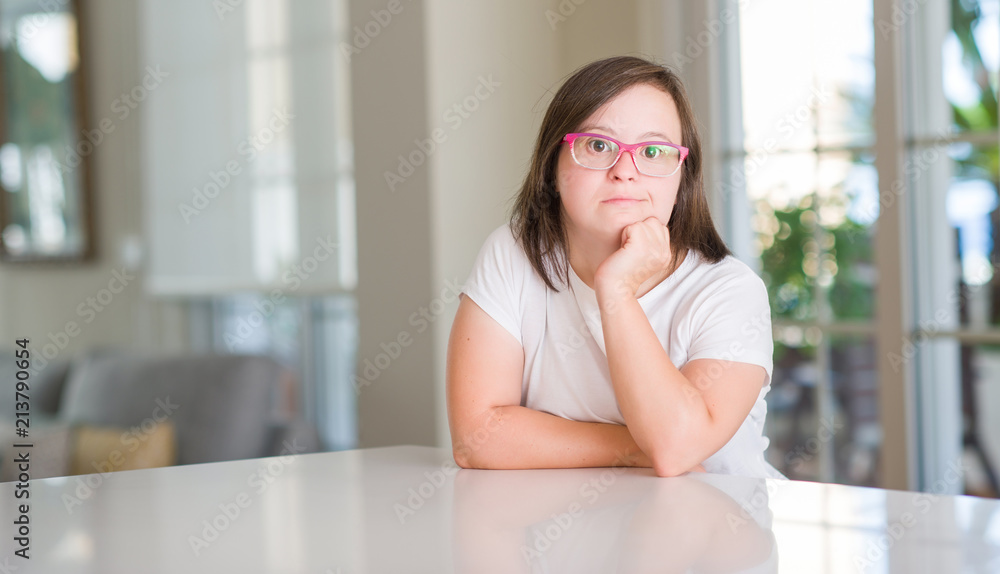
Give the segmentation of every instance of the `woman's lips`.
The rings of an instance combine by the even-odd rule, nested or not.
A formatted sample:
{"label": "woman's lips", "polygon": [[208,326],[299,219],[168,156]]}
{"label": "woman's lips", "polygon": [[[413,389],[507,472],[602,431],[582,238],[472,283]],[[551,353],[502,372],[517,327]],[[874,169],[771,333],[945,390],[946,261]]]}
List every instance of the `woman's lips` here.
{"label": "woman's lips", "polygon": [[613,198],[603,201],[602,203],[613,205],[632,205],[640,203],[643,200],[628,198],[620,197],[622,198]]}

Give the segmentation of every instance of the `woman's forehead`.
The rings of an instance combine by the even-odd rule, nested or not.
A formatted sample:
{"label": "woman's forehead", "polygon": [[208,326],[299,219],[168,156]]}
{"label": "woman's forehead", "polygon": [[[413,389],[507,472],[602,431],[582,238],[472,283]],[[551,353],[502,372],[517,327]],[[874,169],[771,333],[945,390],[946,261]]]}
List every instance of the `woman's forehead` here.
{"label": "woman's forehead", "polygon": [[672,97],[661,89],[645,84],[641,84],[627,89],[607,102],[582,122],[579,131],[592,131],[605,134],[629,143],[664,138],[672,143],[681,144],[682,126],[677,107]]}

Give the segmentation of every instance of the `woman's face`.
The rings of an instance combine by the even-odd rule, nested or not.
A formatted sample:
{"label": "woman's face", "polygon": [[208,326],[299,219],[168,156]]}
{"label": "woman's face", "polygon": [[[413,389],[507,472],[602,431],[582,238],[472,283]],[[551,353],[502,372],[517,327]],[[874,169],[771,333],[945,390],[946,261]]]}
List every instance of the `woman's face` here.
{"label": "woman's face", "polygon": [[[615,165],[606,170],[587,169],[574,162],[569,143],[562,143],[557,162],[557,189],[560,194],[564,220],[570,237],[587,237],[611,241],[620,239],[622,230],[629,224],[655,216],[666,226],[674,206],[683,168],[670,177],[655,177],[639,173],[630,153],[624,152]],[[682,146],[682,127],[675,103],[669,94],[649,84],[640,84],[627,89],[601,107],[585,120],[577,131],[605,135],[627,144],[649,141],[664,141]]]}

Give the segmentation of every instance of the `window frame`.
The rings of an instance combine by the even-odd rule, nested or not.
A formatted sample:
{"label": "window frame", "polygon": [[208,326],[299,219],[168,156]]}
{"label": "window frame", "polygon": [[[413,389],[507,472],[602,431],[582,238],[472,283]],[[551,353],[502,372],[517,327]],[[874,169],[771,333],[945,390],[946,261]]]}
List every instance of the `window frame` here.
{"label": "window frame", "polygon": [[[915,10],[906,11],[905,0],[872,0],[875,80],[873,119],[875,167],[878,177],[880,212],[872,245],[878,276],[875,292],[875,315],[868,321],[844,321],[821,316],[810,322],[774,321],[774,327],[819,327],[823,333],[823,349],[816,349],[821,376],[816,408],[819,418],[832,411],[827,353],[831,336],[858,334],[874,336],[877,351],[878,403],[882,437],[879,460],[879,485],[885,488],[927,491],[939,484],[962,453],[961,374],[955,369],[958,345],[1000,341],[1000,329],[974,331],[952,322],[924,328],[954,289],[948,266],[953,265],[951,229],[939,210],[951,171],[948,155],[916,179],[906,173],[908,155],[945,144],[934,128],[950,127],[950,109],[943,95],[941,41],[950,29],[949,4],[944,0],[926,0]],[[723,10],[735,10],[738,19],[723,27],[717,42],[681,70],[697,113],[704,125],[706,192],[720,231],[736,255],[760,273],[759,262],[750,249],[749,206],[745,185],[735,185],[731,173],[742,169],[744,157],[741,98],[722,95],[742,93],[739,60],[739,0],[713,0],[693,6],[674,6],[672,16],[695,31],[711,20],[722,20]],[[1000,139],[997,131],[946,135],[948,143],[996,144]],[[821,479],[832,480],[834,460],[831,445],[823,444],[819,453]],[[960,494],[963,484],[950,481],[947,493]],[[817,146],[813,152],[837,151],[835,147]],[[906,347],[917,341],[915,354]]]}

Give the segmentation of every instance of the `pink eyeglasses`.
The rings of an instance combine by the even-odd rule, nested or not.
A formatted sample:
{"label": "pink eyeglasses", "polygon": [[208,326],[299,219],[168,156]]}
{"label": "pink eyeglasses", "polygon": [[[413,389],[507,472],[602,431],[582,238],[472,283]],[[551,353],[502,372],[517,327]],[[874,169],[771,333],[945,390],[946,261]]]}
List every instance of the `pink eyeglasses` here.
{"label": "pink eyeglasses", "polygon": [[571,145],[571,154],[578,165],[587,169],[606,170],[614,166],[625,151],[629,152],[636,168],[642,174],[655,177],[668,177],[676,173],[689,152],[688,148],[670,143],[657,141],[626,144],[604,135],[589,133],[567,133],[562,140]]}

